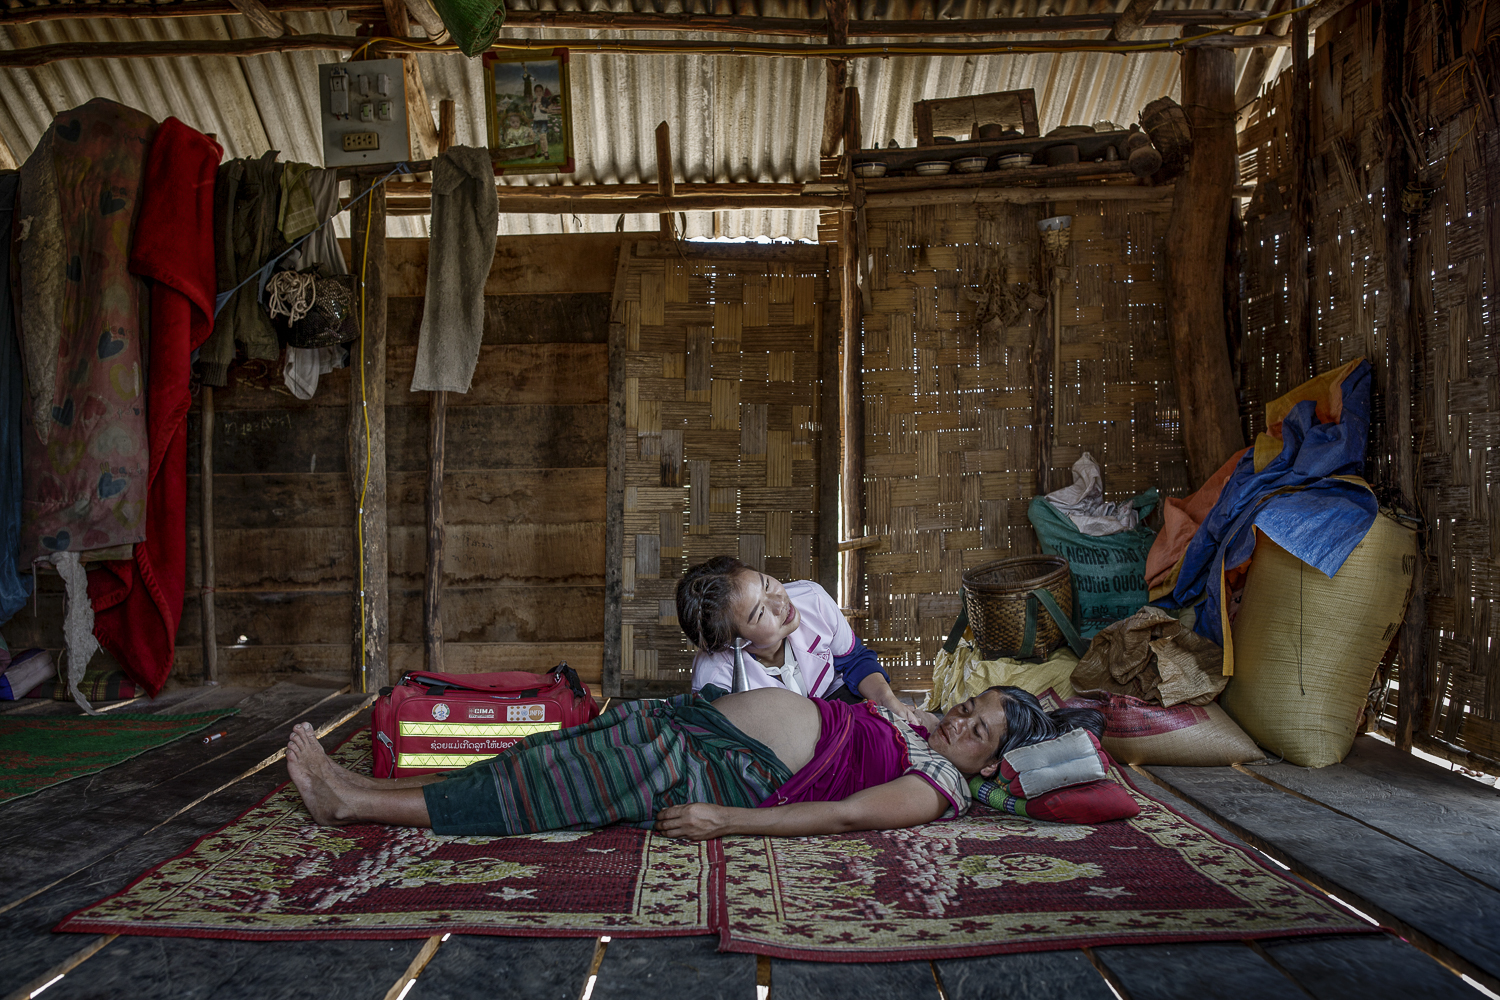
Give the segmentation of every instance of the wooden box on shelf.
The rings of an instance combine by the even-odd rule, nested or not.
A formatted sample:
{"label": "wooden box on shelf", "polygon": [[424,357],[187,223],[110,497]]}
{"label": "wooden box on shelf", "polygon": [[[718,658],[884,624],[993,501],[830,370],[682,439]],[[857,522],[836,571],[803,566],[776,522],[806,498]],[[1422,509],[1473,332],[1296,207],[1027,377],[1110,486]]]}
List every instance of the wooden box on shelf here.
{"label": "wooden box on shelf", "polygon": [[1030,88],[953,98],[921,101],[914,104],[914,117],[918,146],[934,145],[934,136],[950,136],[956,139],[979,139],[975,126],[998,125],[1005,129],[1016,129],[1028,137],[1040,135],[1034,90]]}

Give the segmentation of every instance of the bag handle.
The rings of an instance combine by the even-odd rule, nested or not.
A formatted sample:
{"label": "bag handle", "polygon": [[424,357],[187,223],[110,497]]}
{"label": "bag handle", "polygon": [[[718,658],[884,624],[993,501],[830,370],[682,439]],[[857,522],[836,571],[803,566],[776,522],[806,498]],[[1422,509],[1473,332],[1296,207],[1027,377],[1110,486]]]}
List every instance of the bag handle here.
{"label": "bag handle", "polygon": [[961,609],[954,626],[941,648],[950,655],[956,652],[957,646],[969,624],[966,602],[961,602]]}
{"label": "bag handle", "polygon": [[547,672],[556,680],[561,680],[565,682],[577,700],[587,700],[589,695],[576,671],[568,665],[566,661],[562,661]]}
{"label": "bag handle", "polygon": [[1072,623],[1069,617],[1062,612],[1053,595],[1046,588],[1038,588],[1028,593],[1026,617],[1021,658],[1029,657],[1033,653],[1037,621],[1037,608],[1038,602],[1047,611],[1062,633],[1069,646],[1075,654],[1081,657],[1086,653],[1089,644],[1085,642]]}
{"label": "bag handle", "polygon": [[[1037,608],[1039,603],[1053,618],[1071,649],[1081,657],[1086,653],[1089,643],[1081,637],[1068,616],[1064,614],[1051,593],[1044,588],[1038,588],[1028,593],[1022,648],[1015,654],[1017,658],[1024,659],[1033,656],[1037,626]],[[941,648],[951,655],[956,651],[959,642],[969,625],[966,602],[962,607],[954,626]]]}

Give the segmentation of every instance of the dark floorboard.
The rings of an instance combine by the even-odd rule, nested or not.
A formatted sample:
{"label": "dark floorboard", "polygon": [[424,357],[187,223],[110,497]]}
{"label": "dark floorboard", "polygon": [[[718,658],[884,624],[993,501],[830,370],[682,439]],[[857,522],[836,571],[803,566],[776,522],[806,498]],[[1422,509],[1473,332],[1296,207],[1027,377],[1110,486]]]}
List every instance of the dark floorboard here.
{"label": "dark floorboard", "polygon": [[1279,942],[1261,942],[1267,955],[1318,1000],[1341,1000],[1352,996],[1365,1000],[1481,1000],[1482,995],[1430,957],[1393,935],[1376,934],[1332,939],[1297,939]]}
{"label": "dark floorboard", "polygon": [[109,853],[203,795],[208,794],[283,748],[294,719],[323,725],[362,702],[361,695],[332,695],[325,690],[279,685],[247,700],[241,715],[221,724],[231,735],[206,746],[191,736],[99,772],[57,785],[0,807],[0,852],[13,864],[0,895],[2,907]]}
{"label": "dark floorboard", "polygon": [[1112,1000],[1113,994],[1101,975],[1081,951],[1071,950],[939,960],[934,963],[948,1000]]}
{"label": "dark floorboard", "polygon": [[754,1000],[756,989],[756,959],[754,955],[718,952],[716,936],[664,938],[615,939],[609,943],[590,1000]]}
{"label": "dark floorboard", "polygon": [[939,994],[930,961],[920,961],[862,964],[785,961],[777,959],[772,961],[771,996],[777,1000],[938,1000]]}
{"label": "dark floorboard", "polygon": [[1155,945],[1096,948],[1093,953],[1115,976],[1131,1000],[1307,1000],[1306,994],[1293,982],[1249,947],[1239,943],[1189,945]]}
{"label": "dark floorboard", "polygon": [[[5,985],[28,983],[84,948],[98,935],[50,932],[68,914],[123,889],[147,869],[187,849],[199,838],[232,821],[287,780],[285,762],[278,762],[232,785],[149,833],[137,832],[112,851],[38,895],[0,913],[0,954],[4,954]],[[328,743],[341,739],[368,724],[368,713],[362,713],[329,736]],[[80,977],[102,956],[103,951],[80,968]],[[142,820],[143,827],[154,818],[154,814]]]}
{"label": "dark floorboard", "polygon": [[579,1000],[596,946],[594,938],[520,938],[478,935],[453,935],[438,951],[421,974],[406,1000]]}
{"label": "dark floorboard", "polygon": [[423,945],[424,939],[388,941],[299,941],[270,943],[122,935],[44,994],[50,1000],[114,1000],[131,997],[161,997],[176,1000],[209,1000],[213,998],[278,998],[282,1000],[379,1000],[400,976]]}
{"label": "dark floorboard", "polygon": [[1272,787],[1238,771],[1220,768],[1153,767],[1149,769],[1166,783],[1321,886],[1379,919],[1383,913],[1403,926],[1441,944],[1481,974],[1500,982],[1500,893],[1448,865],[1358,821]]}

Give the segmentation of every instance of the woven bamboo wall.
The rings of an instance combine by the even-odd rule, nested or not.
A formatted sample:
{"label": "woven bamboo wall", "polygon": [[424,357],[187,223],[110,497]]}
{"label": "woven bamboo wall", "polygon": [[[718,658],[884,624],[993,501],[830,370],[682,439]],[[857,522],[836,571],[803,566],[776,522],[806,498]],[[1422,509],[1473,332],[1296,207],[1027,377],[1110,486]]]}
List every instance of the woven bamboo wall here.
{"label": "woven bamboo wall", "polygon": [[[866,213],[873,264],[863,325],[866,526],[869,533],[887,535],[886,543],[864,555],[869,619],[859,626],[863,639],[879,652],[898,690],[929,689],[931,661],[959,611],[961,573],[979,562],[1038,550],[1025,510],[1036,489],[1037,436],[1032,423],[1032,352],[1038,336],[1050,336],[1041,310],[1026,310],[1002,330],[981,334],[974,298],[994,280],[1016,294],[1019,284],[1041,282],[1038,208],[997,205],[978,208],[941,206],[878,209]],[[1051,489],[1071,482],[1069,467],[1085,449],[1101,462],[1110,498],[1127,498],[1153,485],[1177,494],[1188,488],[1162,300],[1163,248],[1169,202],[1057,204],[1054,211],[1073,216],[1069,280],[1064,283]]]}
{"label": "woven bamboo wall", "polygon": [[622,267],[615,293],[615,313],[625,324],[625,469],[623,507],[621,677],[629,691],[687,690],[692,654],[675,616],[674,587],[684,568],[715,555],[729,554],[783,581],[816,577],[820,426],[819,367],[824,301],[828,297],[827,250],[822,246],[732,247],[680,257],[671,244],[642,243]]}
{"label": "woven bamboo wall", "polygon": [[1412,254],[1414,300],[1424,364],[1417,374],[1419,407],[1414,429],[1419,444],[1422,512],[1429,525],[1427,595],[1429,656],[1439,685],[1432,734],[1500,762],[1500,617],[1494,610],[1500,595],[1500,429],[1500,396],[1497,392],[1500,333],[1495,312],[1500,265],[1500,130],[1492,101],[1495,72],[1500,66],[1500,10],[1468,5],[1462,18],[1451,20],[1438,4],[1426,3],[1409,14],[1408,72],[1417,82],[1408,110],[1421,157],[1418,179],[1433,197],[1415,220]]}
{"label": "woven bamboo wall", "polygon": [[[1412,4],[1405,43],[1409,96],[1403,112],[1414,161],[1416,210],[1409,212],[1414,333],[1423,359],[1415,374],[1413,448],[1419,456],[1418,512],[1427,526],[1427,650],[1436,686],[1436,709],[1427,733],[1500,761],[1500,619],[1492,608],[1500,593],[1500,416],[1494,300],[1500,265],[1500,131],[1488,86],[1500,64],[1500,13],[1481,5]],[[1367,5],[1334,18],[1320,31],[1312,69],[1314,227],[1312,241],[1313,354],[1318,372],[1361,355],[1372,360],[1376,393],[1367,476],[1382,493],[1388,477],[1383,395],[1393,361],[1387,356],[1382,234],[1387,210],[1399,211],[1400,192],[1386,192],[1383,159],[1389,125],[1380,101],[1382,53],[1377,6]],[[1247,217],[1245,403],[1254,430],[1262,429],[1264,403],[1287,390],[1286,253],[1290,219],[1281,201],[1289,165],[1282,126],[1292,97],[1287,73],[1241,136],[1242,160],[1253,162],[1260,181]]]}

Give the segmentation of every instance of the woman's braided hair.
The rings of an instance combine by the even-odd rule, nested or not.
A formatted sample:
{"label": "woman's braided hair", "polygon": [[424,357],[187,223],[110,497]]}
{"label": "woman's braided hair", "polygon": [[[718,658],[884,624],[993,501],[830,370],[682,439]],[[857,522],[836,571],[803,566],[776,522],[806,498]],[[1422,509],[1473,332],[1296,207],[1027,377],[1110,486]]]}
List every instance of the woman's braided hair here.
{"label": "woman's braided hair", "polygon": [[738,574],[749,567],[734,557],[722,555],[690,567],[677,583],[675,593],[678,621],[690,642],[706,652],[716,652],[729,648],[737,634],[730,616],[729,605],[739,592]]}

